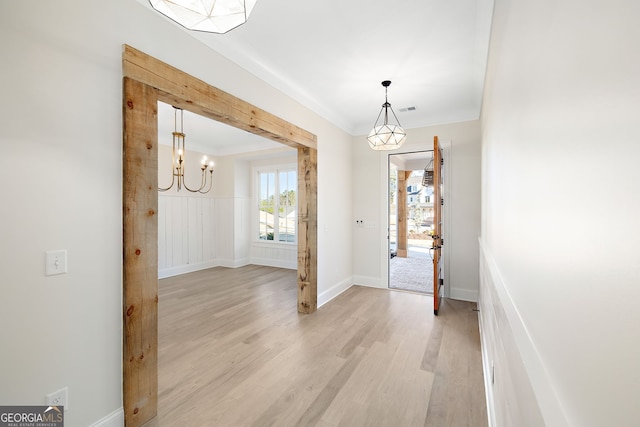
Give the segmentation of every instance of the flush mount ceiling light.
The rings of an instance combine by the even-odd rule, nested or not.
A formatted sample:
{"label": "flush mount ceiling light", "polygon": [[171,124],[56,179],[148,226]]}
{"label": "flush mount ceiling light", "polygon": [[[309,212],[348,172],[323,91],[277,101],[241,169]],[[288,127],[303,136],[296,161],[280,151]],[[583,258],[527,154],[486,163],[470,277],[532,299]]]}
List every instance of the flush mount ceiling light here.
{"label": "flush mount ceiling light", "polygon": [[249,16],[257,0],[149,0],[151,5],[154,9],[188,29],[191,30],[223,34],[245,23]]}
{"label": "flush mount ceiling light", "polygon": [[[406,132],[400,125],[395,113],[387,99],[387,89],[391,83],[388,79],[381,83],[385,90],[385,101],[374,125],[374,127],[367,137],[370,147],[375,150],[391,150],[400,148],[404,143],[406,139]],[[388,120],[389,116],[388,111],[390,110],[397,124],[390,124]],[[378,121],[384,111],[384,119],[382,124],[378,125]]]}

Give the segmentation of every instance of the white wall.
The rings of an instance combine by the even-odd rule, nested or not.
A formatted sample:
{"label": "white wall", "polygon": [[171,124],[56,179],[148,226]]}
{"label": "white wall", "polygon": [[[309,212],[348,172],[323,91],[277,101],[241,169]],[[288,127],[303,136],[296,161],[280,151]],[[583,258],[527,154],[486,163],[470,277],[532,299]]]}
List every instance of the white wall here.
{"label": "white wall", "polygon": [[[486,368],[494,359],[496,384],[488,387],[496,425],[541,425],[535,421],[541,418],[548,426],[637,426],[640,410],[636,400],[640,394],[640,311],[637,306],[640,299],[640,226],[640,169],[636,166],[640,152],[638,116],[640,109],[640,28],[637,24],[640,3],[623,0],[602,1],[544,0],[535,2],[496,0],[490,55],[483,108],[483,156],[481,325]],[[509,390],[521,390],[519,397],[510,396]]]}
{"label": "white wall", "polygon": [[[407,130],[407,141],[401,149],[390,152],[378,152],[371,150],[364,136],[356,137],[352,141],[354,165],[353,180],[354,210],[352,220],[354,231],[354,282],[363,285],[386,288],[388,283],[387,208],[387,197],[388,155],[412,151],[433,150],[433,137],[437,135],[444,148],[446,167],[446,190],[450,194],[445,196],[445,243],[443,250],[445,256],[446,282],[446,293],[452,298],[475,301],[478,294],[478,242],[480,219],[480,121],[471,121]],[[363,220],[372,227],[355,227],[355,220]]]}
{"label": "white wall", "polygon": [[[98,4],[92,1],[64,0],[55,2],[0,2],[0,56],[4,57],[0,87],[4,101],[0,106],[2,155],[0,159],[0,175],[5,186],[0,211],[0,269],[2,276],[0,290],[0,342],[4,343],[0,358],[0,404],[44,404],[46,394],[68,385],[70,408],[65,415],[68,427],[87,426],[119,410],[122,404],[122,103],[121,49],[125,42],[318,135],[319,150],[319,223],[323,230],[319,235],[319,294],[351,280],[351,168],[351,137],[258,79],[209,50],[167,20],[135,1],[119,0]],[[44,277],[44,251],[52,249],[68,249],[69,274]],[[334,245],[336,235],[344,241]]]}

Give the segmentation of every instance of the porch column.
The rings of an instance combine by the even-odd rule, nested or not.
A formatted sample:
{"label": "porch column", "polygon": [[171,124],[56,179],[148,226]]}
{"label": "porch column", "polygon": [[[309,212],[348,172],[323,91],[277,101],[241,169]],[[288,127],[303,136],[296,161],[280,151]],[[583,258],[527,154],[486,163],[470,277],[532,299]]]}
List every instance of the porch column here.
{"label": "porch column", "polygon": [[411,171],[398,170],[398,175],[397,190],[398,194],[397,199],[397,257],[407,257],[408,237],[407,230],[408,232],[407,215],[407,181],[411,174]]}

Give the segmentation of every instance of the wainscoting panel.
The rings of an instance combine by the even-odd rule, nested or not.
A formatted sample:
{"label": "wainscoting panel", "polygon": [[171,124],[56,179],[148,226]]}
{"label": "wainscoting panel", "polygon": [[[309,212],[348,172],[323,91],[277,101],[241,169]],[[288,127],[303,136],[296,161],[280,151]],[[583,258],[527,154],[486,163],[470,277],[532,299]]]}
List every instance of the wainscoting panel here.
{"label": "wainscoting panel", "polygon": [[251,208],[252,198],[236,198],[234,201],[234,215],[235,247],[234,258],[237,265],[239,261],[245,260],[243,265],[248,264],[251,253],[251,249],[250,245],[251,239]]}
{"label": "wainscoting panel", "polygon": [[218,266],[234,268],[251,264],[293,269],[297,269],[297,246],[289,244],[252,242],[251,229],[251,199],[229,197],[209,198],[205,197],[165,195],[160,194],[158,201],[158,241],[159,277],[163,278]]}
{"label": "wainscoting panel", "polygon": [[[478,304],[485,385],[490,426],[533,426],[554,425],[561,426],[566,424],[549,422],[553,420],[557,421],[561,419],[549,413],[544,417],[539,400],[543,399],[548,403],[555,394],[541,369],[542,363],[539,358],[513,303],[492,257],[480,241],[480,291]],[[558,411],[557,406],[549,412]]]}
{"label": "wainscoting panel", "polygon": [[216,253],[215,248],[216,231],[214,226],[216,201],[211,198],[187,196],[171,196],[159,195],[158,202],[158,241],[159,277],[166,277],[180,271],[194,271],[193,266],[206,266],[201,268],[207,268],[215,265]]}
{"label": "wainscoting panel", "polygon": [[215,243],[217,259],[221,265],[233,267],[234,261],[235,244],[234,223],[234,198],[230,197],[216,199],[215,209],[213,222],[214,232],[216,238]]}
{"label": "wainscoting panel", "polygon": [[251,246],[251,264],[291,269],[297,269],[297,245],[280,243],[254,242]]}

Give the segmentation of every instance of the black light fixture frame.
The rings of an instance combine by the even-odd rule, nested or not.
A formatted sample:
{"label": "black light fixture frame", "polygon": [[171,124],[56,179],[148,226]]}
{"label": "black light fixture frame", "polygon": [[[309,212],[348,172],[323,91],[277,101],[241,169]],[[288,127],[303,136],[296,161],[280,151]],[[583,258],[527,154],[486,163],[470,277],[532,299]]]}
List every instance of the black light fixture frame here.
{"label": "black light fixture frame", "polygon": [[387,90],[391,83],[391,80],[386,80],[380,83],[385,89],[385,103],[383,104],[379,114],[375,122],[373,127],[376,127],[382,113],[384,111],[385,115],[384,116],[384,120],[383,124],[386,125],[388,124],[388,110],[390,109],[395,119],[398,126],[402,127],[397,117],[388,100]]}

